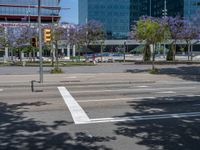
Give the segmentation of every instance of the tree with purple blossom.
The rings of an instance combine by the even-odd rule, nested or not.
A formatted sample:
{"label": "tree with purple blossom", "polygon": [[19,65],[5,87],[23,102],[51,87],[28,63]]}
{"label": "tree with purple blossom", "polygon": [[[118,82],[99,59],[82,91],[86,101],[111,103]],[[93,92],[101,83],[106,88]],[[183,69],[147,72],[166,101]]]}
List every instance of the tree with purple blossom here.
{"label": "tree with purple blossom", "polygon": [[167,53],[169,54],[171,53],[171,49],[172,51],[172,56],[173,54],[172,58],[174,62],[175,60],[175,58],[177,46],[177,40],[182,39],[182,28],[184,24],[184,21],[180,18],[182,17],[177,16],[175,17],[165,17],[164,19],[164,23],[165,21],[168,25],[168,27],[170,34],[171,38],[173,39],[172,44],[172,49],[171,48],[170,51]]}
{"label": "tree with purple blossom", "polygon": [[101,23],[97,21],[92,20],[90,21],[86,24],[79,26],[78,35],[77,39],[78,38],[79,40],[77,41],[79,41],[81,46],[85,47],[86,51],[88,50],[88,45],[92,44],[100,40],[104,40],[105,36],[103,29],[103,27]]}
{"label": "tree with purple blossom", "polygon": [[188,60],[192,60],[193,56],[192,51],[192,40],[194,39],[198,39],[199,35],[199,31],[196,26],[193,26],[191,22],[187,20],[184,20],[184,24],[182,28],[182,32],[180,33],[180,37],[184,40],[186,41],[188,49]]}

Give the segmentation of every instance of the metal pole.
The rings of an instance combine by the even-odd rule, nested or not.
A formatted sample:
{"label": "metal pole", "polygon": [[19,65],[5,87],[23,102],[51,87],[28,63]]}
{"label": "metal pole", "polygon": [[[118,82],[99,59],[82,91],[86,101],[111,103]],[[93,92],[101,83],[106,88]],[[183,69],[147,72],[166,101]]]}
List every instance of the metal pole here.
{"label": "metal pole", "polygon": [[40,70],[39,68],[40,76],[40,83],[43,83],[43,67],[42,52],[42,38],[41,23],[41,0],[38,0],[38,22],[39,36],[39,50],[40,64]]}
{"label": "metal pole", "polygon": [[124,59],[123,59],[125,63],[126,59],[126,40],[124,43]]}
{"label": "metal pole", "polygon": [[150,9],[149,11],[151,12],[149,12],[151,17],[152,15],[152,8],[151,4],[152,6],[152,1],[150,0],[149,10]]}
{"label": "metal pole", "polygon": [[[164,2],[164,8],[163,12],[164,14],[164,18],[166,18],[167,14],[167,7],[166,0]],[[163,50],[164,55],[163,53],[164,59],[166,56],[166,42],[165,44],[166,40],[165,39],[166,37],[164,32],[164,52]]]}

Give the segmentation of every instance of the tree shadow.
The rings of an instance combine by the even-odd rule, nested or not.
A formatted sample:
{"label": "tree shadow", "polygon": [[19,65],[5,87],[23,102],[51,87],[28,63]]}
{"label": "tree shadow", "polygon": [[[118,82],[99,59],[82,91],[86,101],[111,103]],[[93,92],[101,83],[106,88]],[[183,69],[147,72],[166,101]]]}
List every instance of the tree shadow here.
{"label": "tree shadow", "polygon": [[129,73],[141,73],[148,72],[148,70],[144,69],[127,69],[126,72]]}
{"label": "tree shadow", "polygon": [[25,110],[24,112],[24,107],[31,106],[37,106],[48,105],[45,103],[41,102],[29,103],[25,103],[10,105],[1,102],[0,105],[0,150],[24,150],[22,149],[30,150],[41,150],[45,149],[52,150],[92,150],[111,150],[111,148],[108,148],[101,143],[116,139],[112,137],[88,136],[85,132],[78,132],[73,135],[68,132],[60,132],[58,128],[64,126],[72,124],[72,122],[68,122],[64,120],[60,120],[54,121],[52,125],[48,125],[41,121],[37,121],[33,118],[28,118],[24,116]]}
{"label": "tree shadow", "polygon": [[[137,145],[145,146],[149,150],[198,150],[200,146],[200,130],[199,125],[200,121],[200,117],[192,117],[190,118],[182,118],[162,119],[134,121],[124,122],[120,122],[116,123],[117,128],[115,131],[116,134],[131,138],[137,138]],[[129,101],[129,105],[137,112],[133,113],[126,113],[122,116],[116,116],[118,117],[147,115],[162,114],[167,114],[191,112],[198,112],[200,106],[198,106],[200,97],[188,97],[181,96],[177,97],[159,97],[153,100],[145,99],[137,103]],[[176,102],[172,102],[169,100],[177,100]]]}
{"label": "tree shadow", "polygon": [[164,74],[169,75],[174,77],[178,77],[184,80],[195,81],[196,81],[200,82],[200,66],[185,66],[187,67],[183,66],[185,67],[169,68],[163,68],[159,69],[159,74]]}

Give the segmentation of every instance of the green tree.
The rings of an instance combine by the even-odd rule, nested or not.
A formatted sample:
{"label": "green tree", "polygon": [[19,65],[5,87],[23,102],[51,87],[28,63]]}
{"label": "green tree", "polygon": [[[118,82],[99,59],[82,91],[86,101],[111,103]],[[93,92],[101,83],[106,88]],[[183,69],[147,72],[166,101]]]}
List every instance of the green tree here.
{"label": "green tree", "polygon": [[[155,60],[155,44],[163,41],[164,39],[164,33],[166,29],[164,25],[157,20],[153,18],[148,18],[148,17],[146,18],[141,18],[137,23],[135,30],[135,35],[136,39],[143,41],[145,41],[147,45],[151,45],[152,47],[152,52],[151,50],[152,56],[152,70],[155,70],[154,62]],[[147,49],[148,51],[150,50],[148,49]]]}

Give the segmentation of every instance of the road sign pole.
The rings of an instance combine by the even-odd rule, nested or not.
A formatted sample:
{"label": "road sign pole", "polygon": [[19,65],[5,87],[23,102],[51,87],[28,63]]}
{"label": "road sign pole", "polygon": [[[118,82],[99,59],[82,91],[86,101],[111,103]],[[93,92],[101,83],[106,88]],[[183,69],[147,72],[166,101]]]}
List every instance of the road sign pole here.
{"label": "road sign pole", "polygon": [[40,76],[40,83],[43,83],[43,67],[42,52],[42,38],[41,23],[41,0],[38,0],[38,23],[39,37],[39,50],[40,64],[40,70],[39,68]]}

